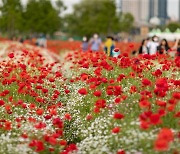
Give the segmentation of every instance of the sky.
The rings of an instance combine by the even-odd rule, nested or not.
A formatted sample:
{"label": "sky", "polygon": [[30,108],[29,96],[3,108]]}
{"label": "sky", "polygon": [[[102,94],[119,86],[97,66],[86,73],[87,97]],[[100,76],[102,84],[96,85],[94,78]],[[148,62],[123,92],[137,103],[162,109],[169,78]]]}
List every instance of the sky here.
{"label": "sky", "polygon": [[[173,19],[178,19],[179,17],[179,6],[178,1],[180,0],[168,0],[168,13],[169,17],[171,17]],[[81,1],[82,0],[62,0],[67,7],[67,10],[63,13],[68,13],[72,12],[72,6],[77,3]],[[26,0],[22,0],[23,3],[25,3],[28,1]],[[54,2],[57,0],[51,0]]]}
{"label": "sky", "polygon": [[[168,0],[168,9],[167,7],[168,15],[173,19],[178,19],[179,17],[179,8],[178,1],[180,0]],[[67,7],[67,9],[65,13],[68,13],[72,11],[72,6],[77,3],[81,1],[82,0],[62,0]],[[56,0],[52,0],[54,1]]]}

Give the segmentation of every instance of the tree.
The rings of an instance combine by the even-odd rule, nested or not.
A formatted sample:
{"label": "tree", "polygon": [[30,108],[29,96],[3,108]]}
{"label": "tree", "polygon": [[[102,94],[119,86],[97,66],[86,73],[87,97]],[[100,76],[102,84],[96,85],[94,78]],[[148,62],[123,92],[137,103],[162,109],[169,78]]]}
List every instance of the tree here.
{"label": "tree", "polygon": [[16,34],[15,33],[20,31],[22,27],[22,9],[23,11],[22,6],[20,0],[2,0],[2,6],[0,8],[1,13],[0,20],[0,28],[2,32],[6,32],[7,33],[9,37],[12,37]]}
{"label": "tree", "polygon": [[70,32],[76,35],[81,35],[79,36],[87,35],[91,35],[95,32],[101,33],[104,34],[110,33],[117,30],[116,28],[116,24],[118,21],[118,19],[116,15],[116,8],[114,0],[82,0],[81,3],[78,4],[74,6],[74,9],[73,13],[66,16],[66,20],[68,27],[67,27]]}
{"label": "tree", "polygon": [[31,33],[37,33],[52,34],[59,29],[60,29],[61,21],[61,19],[59,15],[62,7],[63,9],[64,7],[63,2],[59,0],[56,8],[52,6],[50,0],[29,0],[26,10],[24,14],[25,24],[25,28],[26,32]]}
{"label": "tree", "polygon": [[180,23],[176,22],[172,22],[168,24],[167,27],[167,29],[168,27],[171,32],[175,32],[179,27],[180,29]]}
{"label": "tree", "polygon": [[65,16],[65,28],[66,32],[68,32],[74,35],[84,36],[82,35],[90,36],[94,33],[98,33],[101,34],[106,35],[125,30],[126,31],[128,31],[131,27],[133,23],[133,17],[129,15],[130,14],[124,15],[124,14],[120,16],[116,13],[116,9],[115,0],[82,0],[78,5],[77,3],[74,7],[74,11],[72,13]]}
{"label": "tree", "polygon": [[132,28],[133,27],[134,17],[133,18],[132,14],[128,13],[122,14],[124,13],[120,13],[119,18],[119,23],[120,27],[119,25],[119,31],[124,32],[129,32]]}

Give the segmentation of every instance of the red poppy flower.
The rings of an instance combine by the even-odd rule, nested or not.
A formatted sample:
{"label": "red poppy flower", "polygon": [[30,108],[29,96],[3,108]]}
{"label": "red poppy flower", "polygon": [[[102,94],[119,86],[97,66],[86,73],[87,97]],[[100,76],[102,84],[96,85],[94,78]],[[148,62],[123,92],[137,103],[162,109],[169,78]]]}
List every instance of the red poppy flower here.
{"label": "red poppy flower", "polygon": [[119,48],[115,48],[114,50],[115,52],[119,52],[121,50]]}
{"label": "red poppy flower", "polygon": [[151,105],[149,101],[145,100],[139,102],[139,106],[142,108],[149,108]]}
{"label": "red poppy flower", "polygon": [[174,138],[173,135],[173,133],[171,129],[167,128],[162,128],[158,134],[158,139],[165,140],[169,142],[174,140],[172,139]]}
{"label": "red poppy flower", "polygon": [[105,108],[106,106],[106,101],[104,99],[100,99],[96,101],[95,106],[98,108]]}
{"label": "red poppy flower", "polygon": [[36,112],[37,115],[42,115],[44,112],[44,110],[42,109],[37,109]]}
{"label": "red poppy flower", "polygon": [[89,114],[89,115],[86,116],[86,120],[89,120],[87,121],[92,120],[93,116]]}
{"label": "red poppy flower", "polygon": [[148,79],[144,78],[142,81],[142,84],[145,86],[147,86],[151,85],[151,81]]}
{"label": "red poppy flower", "polygon": [[154,149],[158,151],[164,151],[168,150],[168,142],[165,140],[163,140],[159,139],[161,140],[156,140],[154,145]]}
{"label": "red poppy flower", "polygon": [[119,127],[115,127],[111,130],[113,131],[111,132],[116,134],[120,132],[120,128]]}
{"label": "red poppy flower", "polygon": [[165,107],[166,106],[166,102],[158,100],[157,99],[156,103],[158,106]]}
{"label": "red poppy flower", "polygon": [[62,146],[66,146],[67,145],[67,141],[66,140],[63,140],[59,141],[59,144]]}
{"label": "red poppy flower", "polygon": [[3,106],[5,103],[3,100],[0,100],[0,106]]}
{"label": "red poppy flower", "polygon": [[86,88],[82,88],[78,90],[78,93],[82,95],[87,95],[87,93],[88,93]]}
{"label": "red poppy flower", "polygon": [[66,113],[64,117],[66,120],[71,120],[72,118],[70,114],[68,113]]}
{"label": "red poppy flower", "polygon": [[14,58],[14,53],[9,53],[8,56],[10,58]]}
{"label": "red poppy flower", "polygon": [[124,117],[124,115],[120,113],[116,112],[115,114],[114,112],[113,118],[116,119],[123,119]]}
{"label": "red poppy flower", "polygon": [[180,92],[174,92],[173,95],[174,98],[179,100],[180,98]]}
{"label": "red poppy flower", "polygon": [[126,154],[125,151],[120,149],[120,150],[117,151],[117,154]]}
{"label": "red poppy flower", "polygon": [[158,114],[151,114],[150,119],[151,124],[156,125],[161,123],[160,115]]}
{"label": "red poppy flower", "polygon": [[93,95],[97,97],[100,97],[102,93],[100,90],[95,91],[93,94]]}

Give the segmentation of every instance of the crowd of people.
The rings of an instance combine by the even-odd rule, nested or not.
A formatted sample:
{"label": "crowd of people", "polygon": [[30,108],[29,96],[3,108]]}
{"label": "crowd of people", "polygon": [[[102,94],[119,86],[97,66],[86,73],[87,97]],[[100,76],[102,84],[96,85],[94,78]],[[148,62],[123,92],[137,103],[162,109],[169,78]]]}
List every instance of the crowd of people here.
{"label": "crowd of people", "polygon": [[[154,36],[150,38],[143,39],[138,51],[132,51],[132,55],[143,54],[147,54],[151,55],[156,54],[169,54],[173,53],[170,51],[175,51],[177,56],[180,56],[180,40],[178,39],[176,39],[176,40],[173,47],[170,47],[167,40],[165,39],[160,40],[157,36]],[[115,48],[115,41],[113,37],[111,36],[107,36],[106,40],[103,44],[101,38],[97,35],[99,34],[94,34],[92,38],[88,41],[87,37],[83,37],[82,44],[82,49],[84,52],[90,49],[92,51],[96,52],[100,50],[100,48],[103,48],[105,53],[109,56],[112,57],[117,57],[121,52]]]}
{"label": "crowd of people", "polygon": [[177,38],[173,47],[170,47],[167,40],[165,39],[163,39],[159,41],[159,38],[156,36],[151,37],[153,38],[148,38],[143,40],[139,49],[139,54],[148,54],[152,55],[157,53],[160,54],[170,54],[172,50],[173,51],[177,51],[177,55],[180,56],[180,40],[178,39]]}
{"label": "crowd of people", "polygon": [[14,37],[10,40],[15,41],[17,41],[21,43],[23,43],[27,40],[29,39],[30,43],[30,44],[45,48],[47,48],[47,39],[45,35],[41,34],[37,37],[33,37],[26,39],[25,40],[22,36],[16,37]]}

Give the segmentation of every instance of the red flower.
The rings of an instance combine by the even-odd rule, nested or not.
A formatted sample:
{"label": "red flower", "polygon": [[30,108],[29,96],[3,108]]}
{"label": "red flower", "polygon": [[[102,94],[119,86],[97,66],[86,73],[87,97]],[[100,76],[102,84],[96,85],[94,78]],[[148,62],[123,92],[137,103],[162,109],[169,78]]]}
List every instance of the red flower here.
{"label": "red flower", "polygon": [[151,81],[145,78],[142,80],[142,84],[145,86],[147,86],[151,85]]}
{"label": "red flower", "polygon": [[129,44],[129,47],[132,48],[134,47],[134,44],[130,43],[132,44]]}
{"label": "red flower", "polygon": [[78,93],[82,95],[87,95],[87,89],[86,88],[82,88],[78,90]]}
{"label": "red flower", "polygon": [[68,153],[72,151],[78,150],[76,144],[69,144],[67,148],[66,149],[66,150]]}
{"label": "red flower", "polygon": [[43,142],[38,140],[32,140],[29,144],[30,147],[35,147],[36,149],[35,150],[36,152],[40,152],[44,150],[45,149],[44,146]]}
{"label": "red flower", "polygon": [[70,93],[70,90],[66,89],[65,88],[65,92],[66,94]]}
{"label": "red flower", "polygon": [[55,137],[49,137],[49,140],[48,140],[51,145],[56,145],[57,143],[57,141]]}
{"label": "red flower", "polygon": [[95,106],[98,108],[105,108],[106,106],[106,101],[104,99],[100,99],[96,101]]}
{"label": "red flower", "polygon": [[117,151],[117,154],[125,154],[125,151],[120,149],[120,150]]}
{"label": "red flower", "polygon": [[141,128],[145,130],[149,128],[149,123],[145,121],[141,121],[140,125],[140,129]]}
{"label": "red flower", "polygon": [[120,113],[116,112],[115,114],[114,112],[113,118],[116,119],[123,119],[124,117],[124,115]]}
{"label": "red flower", "polygon": [[14,53],[9,53],[8,56],[10,58],[14,58]]}
{"label": "red flower", "polygon": [[118,104],[121,102],[121,98],[117,97],[116,99],[115,97],[115,103]]}
{"label": "red flower", "polygon": [[65,146],[67,143],[67,141],[66,140],[62,140],[59,142],[61,146]]}
{"label": "red flower", "polygon": [[168,150],[168,142],[165,140],[156,140],[155,142],[154,149],[158,151],[164,151]]}
{"label": "red flower", "polygon": [[115,48],[114,50],[115,52],[119,52],[121,50],[119,48]]}
{"label": "red flower", "polygon": [[180,99],[180,92],[174,92],[173,95],[174,98],[176,99]]}
{"label": "red flower", "polygon": [[86,120],[90,120],[94,117],[93,116],[89,114],[89,115],[86,116]]}
{"label": "red flower", "polygon": [[36,112],[37,115],[42,115],[44,112],[44,110],[42,109],[37,109]]}
{"label": "red flower", "polygon": [[61,119],[59,118],[54,118],[53,121],[53,125],[59,128],[63,128],[63,123]]}
{"label": "red flower", "polygon": [[0,106],[3,106],[5,103],[3,100],[0,100]]}
{"label": "red flower", "polygon": [[180,111],[178,112],[173,116],[179,118],[180,118]]}
{"label": "red flower", "polygon": [[167,142],[173,141],[173,137],[174,139],[173,134],[171,130],[171,129],[166,128],[162,128],[159,133],[158,135],[158,139],[164,140],[169,141]]}
{"label": "red flower", "polygon": [[166,102],[157,100],[156,103],[158,106],[165,107],[166,106]]}
{"label": "red flower", "polygon": [[150,119],[151,124],[156,125],[161,123],[160,115],[158,114],[151,114]]}
{"label": "red flower", "polygon": [[145,100],[139,102],[139,106],[142,108],[149,108],[151,105],[149,101]]}
{"label": "red flower", "polygon": [[113,131],[111,132],[116,134],[120,132],[120,128],[119,127],[115,127],[111,130]]}
{"label": "red flower", "polygon": [[70,114],[68,113],[66,113],[64,117],[65,117],[66,120],[71,120],[72,118]]}
{"label": "red flower", "polygon": [[171,129],[166,128],[162,128],[159,133],[157,138],[155,142],[154,148],[156,149],[154,150],[161,151],[167,151],[169,146],[169,144],[172,140],[173,142],[173,134],[171,130]]}
{"label": "red flower", "polygon": [[98,90],[93,93],[95,95],[93,96],[100,97],[101,96],[102,92]]}

